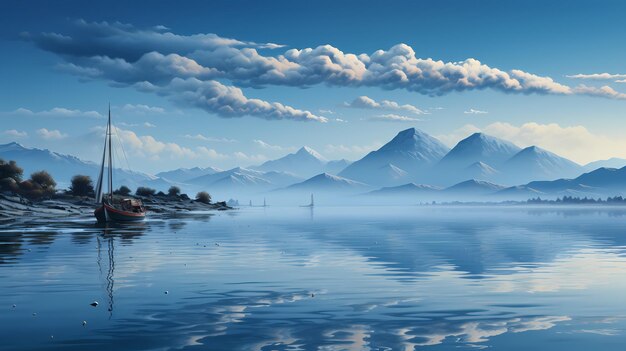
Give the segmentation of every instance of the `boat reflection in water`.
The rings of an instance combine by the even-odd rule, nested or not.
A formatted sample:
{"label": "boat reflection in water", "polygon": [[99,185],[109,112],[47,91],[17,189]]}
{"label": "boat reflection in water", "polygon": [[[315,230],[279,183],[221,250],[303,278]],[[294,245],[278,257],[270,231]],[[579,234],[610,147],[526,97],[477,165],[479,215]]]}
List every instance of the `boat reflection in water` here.
{"label": "boat reflection in water", "polygon": [[[97,246],[97,263],[100,277],[103,282],[107,298],[107,310],[109,313],[109,319],[113,317],[114,303],[114,288],[115,282],[114,278],[115,268],[115,239],[127,240],[130,238],[142,235],[146,228],[146,222],[130,222],[128,223],[105,223],[97,224],[95,228],[99,229],[96,236]],[[106,250],[106,254],[102,253]]]}

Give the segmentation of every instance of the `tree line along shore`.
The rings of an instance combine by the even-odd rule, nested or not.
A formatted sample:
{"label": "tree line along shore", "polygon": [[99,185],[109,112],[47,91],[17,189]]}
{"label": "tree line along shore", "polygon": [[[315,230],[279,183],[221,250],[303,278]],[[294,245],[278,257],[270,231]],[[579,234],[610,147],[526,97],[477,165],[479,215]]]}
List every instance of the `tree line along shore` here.
{"label": "tree line along shore", "polygon": [[[57,189],[57,184],[53,177],[45,170],[33,172],[28,179],[24,179],[23,170],[15,161],[6,161],[0,158],[0,211],[0,217],[10,217],[31,214],[60,214],[64,212],[68,214],[73,214],[92,211],[94,206],[93,199],[95,195],[93,180],[87,175],[76,175],[72,177],[71,184],[68,189]],[[129,187],[123,185],[113,191],[113,196],[117,198],[128,197],[141,198],[149,212],[170,212],[191,211],[212,209],[221,210],[233,209],[224,202],[214,202],[210,194],[205,191],[198,192],[193,200],[186,194],[182,193],[179,187],[171,186],[167,193],[147,187],[138,187],[133,194]]]}

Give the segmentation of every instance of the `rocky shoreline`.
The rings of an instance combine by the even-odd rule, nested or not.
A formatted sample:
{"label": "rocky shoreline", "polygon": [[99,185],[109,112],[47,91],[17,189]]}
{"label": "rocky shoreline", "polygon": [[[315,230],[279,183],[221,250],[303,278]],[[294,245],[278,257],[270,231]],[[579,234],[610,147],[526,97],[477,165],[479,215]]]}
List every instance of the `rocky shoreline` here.
{"label": "rocky shoreline", "polygon": [[[9,193],[0,193],[0,221],[5,222],[20,220],[51,218],[76,218],[92,216],[95,206],[92,198],[67,195],[58,195],[48,199],[38,200],[30,200],[20,195]],[[146,197],[134,196],[142,200],[148,212],[148,216],[152,213],[167,214],[171,215],[196,212],[233,210],[224,202],[217,202],[208,204],[183,197],[178,197],[155,195]]]}

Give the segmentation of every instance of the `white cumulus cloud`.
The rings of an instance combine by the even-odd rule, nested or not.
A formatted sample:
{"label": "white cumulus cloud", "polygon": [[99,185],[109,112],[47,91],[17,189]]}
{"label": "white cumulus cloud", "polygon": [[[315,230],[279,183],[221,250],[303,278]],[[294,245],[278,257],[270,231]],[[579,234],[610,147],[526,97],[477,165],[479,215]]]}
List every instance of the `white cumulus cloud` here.
{"label": "white cumulus cloud", "polygon": [[36,131],[38,135],[42,138],[46,140],[58,140],[63,139],[67,137],[67,134],[65,134],[58,130],[49,130],[45,128],[41,128]]}
{"label": "white cumulus cloud", "polygon": [[203,141],[210,142],[214,142],[233,143],[238,141],[236,140],[222,137],[218,137],[206,136],[202,134],[197,134],[193,135],[189,134],[187,134],[183,136],[188,139]]}
{"label": "white cumulus cloud", "polygon": [[488,112],[483,110],[479,110],[471,108],[468,110],[464,111],[464,114],[487,114]]}
{"label": "white cumulus cloud", "polygon": [[47,110],[35,111],[25,108],[21,107],[9,113],[11,114],[27,116],[38,116],[61,117],[78,117],[99,118],[103,118],[104,116],[98,112],[93,110],[87,111],[83,111],[76,109],[72,109],[60,107],[55,107],[51,109]]}
{"label": "white cumulus cloud", "polygon": [[[286,120],[326,122],[328,118],[276,102],[246,97],[240,87],[286,86],[303,88],[321,84],[345,87],[376,87],[388,90],[400,89],[430,96],[437,96],[455,92],[489,89],[507,93],[530,94],[585,95],[624,100],[626,96],[607,86],[597,87],[571,87],[555,81],[551,77],[538,75],[518,69],[506,70],[490,66],[473,58],[452,62],[418,57],[412,47],[402,43],[370,53],[349,53],[329,45],[267,53],[258,51],[259,48],[280,48],[278,44],[266,43],[259,44],[205,33],[182,35],[161,27],[143,29],[120,23],[78,21],[63,33],[24,34],[24,38],[43,50],[55,53],[64,61],[59,67],[83,78],[105,80],[114,86],[129,87],[166,96],[184,106],[199,108],[225,118],[250,116],[272,120]],[[381,107],[415,113],[422,111],[414,106],[381,101]]]}
{"label": "white cumulus cloud", "polygon": [[15,138],[23,138],[28,136],[28,133],[24,131],[19,131],[15,129],[10,129],[12,130],[7,130],[2,133],[5,135]]}
{"label": "white cumulus cloud", "polygon": [[392,114],[385,114],[376,116],[369,118],[370,121],[375,121],[394,122],[413,122],[420,121],[420,119],[415,118],[402,115]]}
{"label": "white cumulus cloud", "polygon": [[579,79],[600,80],[607,80],[626,79],[626,74],[620,74],[600,73],[595,73],[591,74],[583,74],[567,75],[566,77],[574,79]]}
{"label": "white cumulus cloud", "polygon": [[402,111],[411,113],[416,114],[425,114],[429,113],[420,109],[415,106],[408,104],[402,105],[394,101],[386,100],[382,100],[378,102],[371,98],[367,96],[359,96],[351,102],[344,103],[345,107],[365,109],[372,109],[394,111]]}
{"label": "white cumulus cloud", "polygon": [[165,113],[165,109],[161,107],[151,106],[143,104],[126,104],[121,107],[122,112],[123,111],[132,113],[143,114],[161,114]]}

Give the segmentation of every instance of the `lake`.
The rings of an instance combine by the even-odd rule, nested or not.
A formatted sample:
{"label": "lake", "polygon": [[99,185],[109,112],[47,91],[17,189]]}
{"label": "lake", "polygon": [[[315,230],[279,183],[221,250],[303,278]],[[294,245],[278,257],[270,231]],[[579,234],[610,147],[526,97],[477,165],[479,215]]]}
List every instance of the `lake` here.
{"label": "lake", "polygon": [[143,224],[97,227],[92,218],[0,224],[0,350],[451,350],[485,348],[500,350],[623,350],[626,342],[626,210],[618,208],[524,207],[386,207],[246,208],[236,211],[163,218],[153,215]]}

